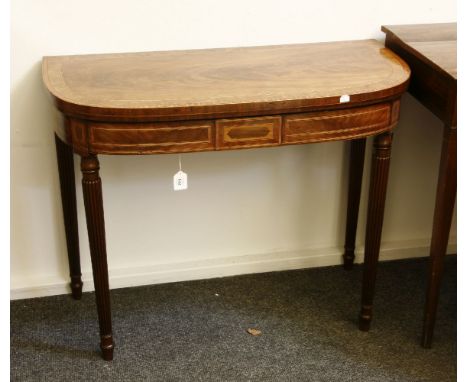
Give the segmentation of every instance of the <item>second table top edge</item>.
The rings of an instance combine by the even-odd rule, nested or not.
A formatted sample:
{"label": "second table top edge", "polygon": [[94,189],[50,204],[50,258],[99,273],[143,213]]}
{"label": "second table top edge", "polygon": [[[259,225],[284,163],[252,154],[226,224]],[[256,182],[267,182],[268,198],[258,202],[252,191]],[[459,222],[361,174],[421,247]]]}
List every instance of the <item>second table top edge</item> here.
{"label": "second table top edge", "polygon": [[415,39],[406,39],[393,30],[392,28],[405,27],[409,27],[415,25],[427,26],[448,25],[454,25],[456,28],[456,23],[434,23],[430,24],[413,24],[391,25],[381,25],[381,31],[386,34],[387,38],[389,38],[397,42],[401,47],[409,52],[423,62],[433,67],[443,75],[450,81],[454,81],[457,82],[457,76],[455,76],[437,63],[422,53],[414,47],[410,45],[411,42],[415,43],[432,42],[457,42],[457,39],[441,40],[437,39],[431,40],[432,39],[425,40]]}

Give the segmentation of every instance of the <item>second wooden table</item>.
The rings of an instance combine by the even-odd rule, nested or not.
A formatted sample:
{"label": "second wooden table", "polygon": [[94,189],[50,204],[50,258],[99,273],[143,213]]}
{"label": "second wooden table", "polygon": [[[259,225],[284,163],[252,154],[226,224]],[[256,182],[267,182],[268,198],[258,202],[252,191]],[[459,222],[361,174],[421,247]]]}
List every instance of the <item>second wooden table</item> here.
{"label": "second wooden table", "polygon": [[439,173],[431,242],[429,272],[422,340],[422,346],[430,347],[432,343],[440,285],[442,277],[443,261],[447,248],[456,196],[457,169],[457,23],[444,23],[440,24],[423,24],[383,26],[382,30],[386,33],[385,45],[400,55],[411,66],[412,76],[408,91],[444,122],[444,132],[439,169]]}

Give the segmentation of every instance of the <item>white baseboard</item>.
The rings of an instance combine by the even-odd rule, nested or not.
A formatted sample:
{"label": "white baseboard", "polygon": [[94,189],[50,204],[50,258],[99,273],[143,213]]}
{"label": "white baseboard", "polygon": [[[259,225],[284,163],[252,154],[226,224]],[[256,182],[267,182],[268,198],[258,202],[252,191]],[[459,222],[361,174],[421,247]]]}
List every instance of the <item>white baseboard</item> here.
{"label": "white baseboard", "polygon": [[[342,257],[343,249],[336,247],[328,247],[330,248],[308,249],[261,254],[237,256],[232,257],[175,263],[157,264],[147,266],[109,270],[110,285],[111,289],[136,286],[201,279],[205,279],[246,274],[327,266],[342,264]],[[13,286],[10,290],[10,296],[11,300],[65,294],[70,293],[69,280],[56,278],[45,278],[36,281],[34,285],[19,287]],[[384,261],[428,256],[430,239],[424,240],[413,240],[383,243],[381,247],[380,260]],[[82,277],[84,285],[83,292],[94,290],[91,273],[84,273]],[[456,238],[451,238],[447,253],[456,253]],[[363,263],[363,248],[356,248],[356,263]]]}

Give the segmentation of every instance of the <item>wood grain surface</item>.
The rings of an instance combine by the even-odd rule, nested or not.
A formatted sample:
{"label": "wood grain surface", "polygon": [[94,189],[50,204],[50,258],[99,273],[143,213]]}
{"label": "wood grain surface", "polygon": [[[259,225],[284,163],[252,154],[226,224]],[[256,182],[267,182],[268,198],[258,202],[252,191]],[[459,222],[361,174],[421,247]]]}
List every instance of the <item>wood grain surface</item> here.
{"label": "wood grain surface", "polygon": [[132,121],[199,119],[299,112],[340,105],[340,95],[350,95],[349,107],[364,102],[373,102],[400,94],[406,87],[410,72],[406,64],[397,56],[375,40],[269,46],[154,52],[43,57],[43,79],[58,107],[65,114],[82,119]]}
{"label": "wood grain surface", "polygon": [[216,148],[220,150],[223,149],[230,149],[248,147],[276,146],[280,144],[280,132],[282,124],[282,120],[281,116],[268,116],[264,117],[250,118],[222,119],[216,121],[217,137]]}
{"label": "wood grain surface", "polygon": [[138,154],[204,151],[215,150],[215,140],[214,125],[212,121],[184,121],[182,122],[134,123],[118,123],[94,122],[82,123],[89,132],[89,151],[97,153],[118,154]]}
{"label": "wood grain surface", "polygon": [[369,106],[351,109],[295,114],[286,117],[283,132],[283,143],[302,143],[348,139],[352,139],[367,136],[388,130],[395,126],[391,122],[391,113],[392,105],[388,103]]}

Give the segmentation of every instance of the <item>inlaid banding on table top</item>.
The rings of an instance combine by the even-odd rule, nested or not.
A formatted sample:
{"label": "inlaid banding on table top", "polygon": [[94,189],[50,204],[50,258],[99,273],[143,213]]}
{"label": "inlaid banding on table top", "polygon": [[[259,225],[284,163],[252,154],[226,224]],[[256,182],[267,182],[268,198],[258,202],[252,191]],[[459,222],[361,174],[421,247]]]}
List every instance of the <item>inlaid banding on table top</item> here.
{"label": "inlaid banding on table top", "polygon": [[273,146],[280,144],[280,131],[282,123],[282,116],[266,116],[268,117],[229,119],[216,120],[217,140],[217,149],[227,148]]}
{"label": "inlaid banding on table top", "polygon": [[77,118],[109,121],[114,120],[141,121],[224,118],[309,111],[339,105],[340,95],[351,94],[350,106],[387,99],[397,96],[405,90],[409,77],[409,69],[403,61],[379,42],[374,40],[352,41],[235,48],[225,48],[179,51],[43,57],[43,78],[59,109],[66,114]]}
{"label": "inlaid banding on table top", "polygon": [[283,132],[283,142],[287,143],[314,142],[324,140],[342,139],[346,137],[370,135],[376,132],[391,128],[391,118],[392,104],[387,103],[374,106],[343,110],[308,113],[292,115],[285,117]]}

